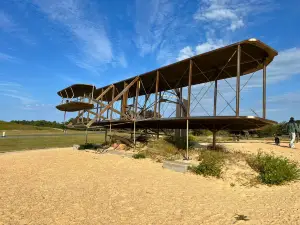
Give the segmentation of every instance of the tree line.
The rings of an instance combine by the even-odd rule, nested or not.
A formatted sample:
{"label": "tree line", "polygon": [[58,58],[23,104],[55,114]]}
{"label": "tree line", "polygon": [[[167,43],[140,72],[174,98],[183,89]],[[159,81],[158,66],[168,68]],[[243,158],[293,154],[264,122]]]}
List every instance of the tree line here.
{"label": "tree line", "polygon": [[54,121],[38,120],[33,121],[35,120],[28,121],[30,120],[13,120],[9,122],[19,124],[25,125],[29,125],[41,127],[47,127],[63,129],[64,128],[64,124],[59,122]]}

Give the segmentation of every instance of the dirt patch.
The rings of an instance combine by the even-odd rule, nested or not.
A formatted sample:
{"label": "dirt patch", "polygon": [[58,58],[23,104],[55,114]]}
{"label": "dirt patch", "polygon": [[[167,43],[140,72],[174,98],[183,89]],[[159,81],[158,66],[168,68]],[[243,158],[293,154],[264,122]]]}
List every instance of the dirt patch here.
{"label": "dirt patch", "polygon": [[295,224],[300,223],[300,216],[299,212],[300,204],[300,183],[298,182],[283,186],[270,187],[266,186],[250,187],[230,185],[233,181],[211,178],[206,178],[188,173],[184,174],[162,169],[162,164],[154,162],[148,159],[138,160],[111,154],[97,154],[90,152],[78,151],[68,148],[5,154],[0,154],[0,224],[158,224],[234,224],[241,224],[246,221],[237,221],[237,216],[247,218],[247,224]]}

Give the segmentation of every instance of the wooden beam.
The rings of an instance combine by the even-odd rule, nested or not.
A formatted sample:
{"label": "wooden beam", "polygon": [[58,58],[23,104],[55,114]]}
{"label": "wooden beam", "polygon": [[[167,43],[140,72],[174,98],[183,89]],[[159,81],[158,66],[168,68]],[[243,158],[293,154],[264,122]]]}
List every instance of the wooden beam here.
{"label": "wooden beam", "polygon": [[134,109],[134,114],[135,120],[137,118],[137,114],[138,104],[138,98],[140,90],[140,81],[141,80],[137,81],[136,90],[135,102]]}
{"label": "wooden beam", "polygon": [[96,100],[100,100],[110,89],[114,87],[114,85],[110,85],[109,87],[104,90],[105,91],[101,93],[96,99]]}
{"label": "wooden beam", "polygon": [[[122,102],[122,107],[121,111],[124,115],[126,113],[127,105],[128,96],[128,92],[129,88],[128,90],[124,92]],[[124,84],[124,90],[128,85],[125,81]]]}
{"label": "wooden beam", "polygon": [[154,118],[157,118],[157,102],[158,96],[159,82],[159,71],[157,70],[156,78],[156,82],[155,97],[154,112]]}
{"label": "wooden beam", "polygon": [[[125,93],[140,79],[140,77],[136,77],[131,83],[126,86],[127,87],[123,89],[109,104],[104,107],[105,108],[101,110],[99,114],[101,116],[106,110],[112,106],[115,101],[116,101]],[[94,119],[90,121],[87,125],[87,127],[90,127],[95,121],[95,117]]]}
{"label": "wooden beam", "polygon": [[[113,112],[117,112],[117,113],[120,111],[114,110],[114,109],[113,105],[114,106],[112,103],[110,115],[110,120],[112,120],[112,114]],[[113,85],[112,95],[112,99],[114,99],[115,93],[115,86]]]}
{"label": "wooden beam", "polygon": [[240,80],[241,64],[241,47],[242,46],[238,45],[237,54],[237,68],[236,85],[236,116],[239,116],[240,100]]}

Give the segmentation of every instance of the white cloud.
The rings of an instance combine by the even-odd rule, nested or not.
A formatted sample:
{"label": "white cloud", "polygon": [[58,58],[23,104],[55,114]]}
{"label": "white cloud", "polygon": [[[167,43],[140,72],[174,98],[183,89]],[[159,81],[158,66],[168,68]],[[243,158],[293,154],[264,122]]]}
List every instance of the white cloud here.
{"label": "white cloud", "polygon": [[272,1],[270,0],[261,1],[259,0],[200,0],[200,6],[197,12],[195,13],[194,18],[196,20],[209,23],[219,28],[225,28],[228,30],[234,31],[245,26],[245,22],[248,16],[262,12],[270,9]]}
{"label": "white cloud", "polygon": [[[32,0],[40,9],[43,12],[52,20],[61,24],[68,29],[66,30],[71,33],[76,45],[80,51],[78,55],[66,56],[78,66],[91,71],[94,73],[102,69],[103,64],[107,64],[113,61],[118,61],[119,59],[114,57],[112,44],[104,26],[103,20],[99,18],[99,15],[94,15],[91,11],[87,12],[84,10],[86,2],[79,0],[64,0],[60,1],[52,0]],[[120,64],[124,67],[125,61],[125,55],[122,56]]]}
{"label": "white cloud", "polygon": [[267,99],[268,103],[287,104],[287,103],[290,104],[300,103],[300,92],[288,92],[283,94],[275,96],[271,96]]}
{"label": "white cloud", "polygon": [[189,46],[187,46],[180,50],[177,59],[176,57],[177,61],[179,61],[188,58],[189,58],[195,55],[204,53],[218,48],[222,47],[227,44],[226,43],[224,40],[215,40],[208,38],[206,42],[200,44],[195,47],[195,50],[191,49],[193,48]]}
{"label": "white cloud", "polygon": [[26,92],[21,84],[13,82],[5,81],[0,81],[0,95],[16,99],[23,105],[30,104],[37,102],[36,100],[32,98],[30,94]]}
{"label": "white cloud", "polygon": [[13,62],[17,62],[18,60],[14,57],[10,55],[3,53],[0,52],[0,61],[6,61]]}
{"label": "white cloud", "polygon": [[206,52],[211,51],[215,49],[220,48],[226,45],[227,44],[224,40],[220,39],[219,40],[215,40],[208,38],[206,42],[198,45],[196,47],[196,52],[197,54],[201,54]]}
{"label": "white cloud", "polygon": [[0,11],[0,29],[12,29],[15,25],[11,18],[6,13],[2,11]]}
{"label": "white cloud", "polygon": [[21,102],[21,104],[27,105],[25,104],[31,104],[37,101],[29,97],[21,96],[23,95],[11,94],[5,93],[1,94],[0,92],[1,95],[17,99]]}
{"label": "white cloud", "polygon": [[177,61],[183,60],[187,58],[189,58],[195,55],[195,53],[190,46],[188,46],[180,50],[179,54],[177,58]]}

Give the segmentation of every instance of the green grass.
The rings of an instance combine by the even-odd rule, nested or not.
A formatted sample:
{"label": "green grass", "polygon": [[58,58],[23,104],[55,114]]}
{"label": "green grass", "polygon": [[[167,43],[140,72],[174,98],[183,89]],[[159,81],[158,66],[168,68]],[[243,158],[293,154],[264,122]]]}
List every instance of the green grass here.
{"label": "green grass", "polygon": [[291,181],[300,179],[300,170],[296,162],[293,162],[284,157],[280,157],[265,153],[258,153],[257,155],[249,157],[247,161],[251,168],[259,173],[258,180],[265,184],[274,185],[278,185],[286,183]]}
{"label": "green grass", "polygon": [[146,158],[146,155],[143,153],[135,153],[137,154],[133,154],[132,157],[135,159],[142,159]]}
{"label": "green grass", "polygon": [[[63,132],[63,130],[62,129],[47,127],[43,127],[28,125],[19,124],[15,123],[0,121],[0,136],[4,130],[6,132],[6,136],[22,135],[41,134],[62,134]],[[86,131],[68,130],[66,131],[69,133],[76,133],[80,132],[84,133]]]}
{"label": "green grass", "polygon": [[[25,150],[39,149],[59,147],[70,147],[74,144],[84,144],[85,142],[85,136],[83,135],[81,136],[65,136],[47,137],[25,138],[15,138],[9,139],[1,138],[0,141],[0,152],[18,151]],[[89,135],[88,136],[88,142],[95,143],[103,143],[104,141],[104,134],[91,134]]]}
{"label": "green grass", "polygon": [[228,156],[228,154],[224,152],[212,151],[206,150],[208,151],[202,151],[199,156],[199,161],[200,161],[199,165],[189,167],[189,170],[196,174],[206,176],[213,176],[219,178],[220,178],[222,173],[222,169]]}
{"label": "green grass", "polygon": [[160,160],[165,159],[172,160],[181,158],[183,153],[172,143],[171,144],[168,140],[162,139],[157,139],[159,140],[154,140],[148,143],[147,148],[144,152],[146,156],[153,159]]}

